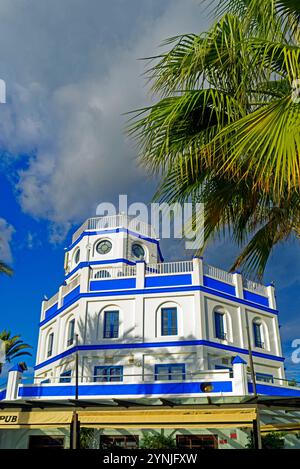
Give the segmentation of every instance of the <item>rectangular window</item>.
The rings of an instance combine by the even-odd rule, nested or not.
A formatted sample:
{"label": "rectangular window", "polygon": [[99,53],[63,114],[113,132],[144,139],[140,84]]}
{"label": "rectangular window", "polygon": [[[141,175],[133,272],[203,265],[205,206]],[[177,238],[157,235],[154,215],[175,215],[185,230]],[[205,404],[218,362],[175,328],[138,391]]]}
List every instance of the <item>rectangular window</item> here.
{"label": "rectangular window", "polygon": [[185,364],[162,364],[160,365],[155,365],[155,380],[176,380],[180,381],[185,380]]}
{"label": "rectangular window", "polygon": [[53,350],[54,334],[55,333],[50,333],[49,337],[48,338],[48,344],[47,357],[48,357],[52,356]]}
{"label": "rectangular window", "polygon": [[216,312],[214,313],[215,325],[215,332],[216,338],[218,338],[224,340],[226,339],[226,334],[224,328],[224,314],[222,313]]}
{"label": "rectangular window", "polygon": [[69,370],[67,371],[66,371],[60,374],[60,378],[59,382],[62,383],[70,383],[71,381],[71,376],[72,372],[73,371]]}
{"label": "rectangular window", "polygon": [[134,449],[138,448],[139,444],[139,436],[135,435],[113,436],[101,435],[100,438],[100,445],[101,449],[121,448],[128,449]]}
{"label": "rectangular window", "polygon": [[256,373],[255,376],[256,376],[256,380],[259,381],[268,383],[272,383],[274,382],[274,378],[273,375],[262,373]]}
{"label": "rectangular window", "polygon": [[264,348],[264,344],[262,339],[261,328],[261,324],[257,323],[253,323],[253,327],[254,341],[255,347],[262,348]]}
{"label": "rectangular window", "polygon": [[75,335],[75,319],[72,319],[69,323],[68,333],[68,337],[67,344],[69,346],[73,344]]}
{"label": "rectangular window", "polygon": [[123,380],[123,367],[121,366],[95,366],[94,371],[94,381],[97,382],[119,382]]}
{"label": "rectangular window", "polygon": [[178,308],[175,307],[171,308],[162,308],[161,311],[161,334],[162,336],[171,335],[177,335],[178,333],[177,320],[177,309]]}
{"label": "rectangular window", "polygon": [[56,436],[36,435],[30,435],[29,437],[29,441],[28,448],[31,449],[64,449],[64,436]]}
{"label": "rectangular window", "polygon": [[103,337],[106,338],[118,338],[119,334],[119,311],[105,311],[104,316],[104,332]]}

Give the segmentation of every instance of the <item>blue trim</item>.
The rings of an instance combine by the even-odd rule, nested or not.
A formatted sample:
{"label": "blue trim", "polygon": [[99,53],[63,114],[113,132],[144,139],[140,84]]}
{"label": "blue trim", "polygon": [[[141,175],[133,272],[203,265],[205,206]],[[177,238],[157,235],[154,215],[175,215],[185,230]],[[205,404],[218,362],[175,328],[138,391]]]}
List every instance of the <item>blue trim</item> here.
{"label": "blue trim", "polygon": [[[257,393],[262,395],[275,396],[289,396],[300,397],[300,390],[295,390],[290,388],[282,387],[271,386],[266,384],[262,384],[256,383]],[[252,383],[248,383],[248,389],[249,393],[253,393],[253,387]]]}
{"label": "blue trim", "polygon": [[242,359],[242,358],[237,355],[232,361],[232,365],[237,364],[247,364],[247,362]]}
{"label": "blue trim", "polygon": [[55,314],[58,309],[58,303],[55,303],[55,304],[51,306],[51,307],[46,310],[45,311],[45,317],[50,316],[53,314]]}
{"label": "blue trim", "polygon": [[161,262],[165,261],[164,260],[160,248],[159,241],[153,238],[144,236],[136,232],[129,230],[125,228],[117,228],[115,229],[111,229],[95,231],[84,231],[79,237],[76,241],[66,248],[65,249],[66,252],[68,252],[80,242],[83,237],[88,236],[99,235],[111,233],[117,233],[121,232],[129,234],[146,241],[151,242],[157,245],[158,251],[160,258]]}
{"label": "blue trim", "polygon": [[6,397],[6,389],[5,389],[1,391],[0,392],[0,401],[5,399]]}
{"label": "blue trim", "polygon": [[[219,292],[210,289],[206,287],[200,286],[182,286],[184,287],[168,288],[138,289],[118,291],[107,291],[95,293],[94,292],[90,293],[81,293],[74,299],[73,304],[77,299],[84,298],[93,297],[120,296],[129,295],[167,293],[200,291],[216,296],[254,308],[267,312],[271,314],[278,315],[278,311],[252,303],[248,301],[235,297]],[[70,304],[67,306],[63,306],[52,315],[40,322],[40,327],[45,324],[54,317],[59,314],[67,308]]]}
{"label": "blue trim", "polygon": [[[250,351],[233,346],[229,346],[205,340],[192,340],[190,341],[179,341],[135,343],[120,343],[92,345],[84,345],[78,346],[78,351],[93,350],[122,349],[158,348],[167,347],[190,346],[206,346],[243,354],[248,355]],[[77,347],[73,347],[35,366],[35,370],[39,369],[65,357],[75,352]],[[282,362],[286,359],[282,357],[252,351],[252,355],[261,358]]]}
{"label": "blue trim", "polygon": [[80,286],[78,286],[71,291],[65,296],[64,295],[63,301],[63,305],[64,307],[70,305],[68,304],[72,303],[72,300],[78,297],[80,292]]}
{"label": "blue trim", "polygon": [[243,290],[243,295],[245,300],[252,301],[252,302],[260,304],[264,306],[269,306],[269,300],[268,298],[258,294],[245,290]]}
{"label": "blue trim", "polygon": [[98,261],[87,261],[81,262],[70,272],[65,276],[65,281],[69,278],[80,269],[83,268],[92,266],[97,265],[103,265],[119,263],[124,263],[128,265],[135,265],[135,262],[127,260],[128,259],[122,258],[118,258],[114,259]]}
{"label": "blue trim", "polygon": [[110,279],[94,280],[90,282],[90,291],[95,291],[110,290],[114,289],[118,290],[122,289],[135,288],[136,286],[136,279],[135,277],[133,278],[128,278]]}
{"label": "blue trim", "polygon": [[[85,385],[79,385],[79,396],[85,396],[118,395],[152,395],[175,394],[181,394],[204,393],[201,389],[201,382],[169,382],[167,383],[154,383],[132,384],[127,384]],[[28,386],[19,388],[19,397],[27,398],[32,397],[69,396],[75,396],[75,385],[67,386]],[[212,393],[228,392],[232,392],[232,385],[231,381],[217,381],[212,383],[213,387]]]}
{"label": "blue trim", "polygon": [[150,276],[146,276],[145,279],[145,288],[154,287],[177,286],[187,285],[191,285],[192,283],[192,278],[191,274],[178,274],[176,275],[172,275]]}
{"label": "blue trim", "polygon": [[204,275],[203,278],[203,283],[206,287],[219,291],[235,296],[236,294],[236,290],[234,286],[221,281]]}

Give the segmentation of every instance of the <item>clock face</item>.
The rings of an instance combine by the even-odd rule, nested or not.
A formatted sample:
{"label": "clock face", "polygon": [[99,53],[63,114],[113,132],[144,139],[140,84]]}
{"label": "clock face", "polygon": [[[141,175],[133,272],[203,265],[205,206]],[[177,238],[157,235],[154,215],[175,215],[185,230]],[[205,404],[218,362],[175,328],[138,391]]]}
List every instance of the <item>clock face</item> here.
{"label": "clock face", "polygon": [[79,248],[76,252],[75,256],[75,260],[74,258],[76,264],[78,264],[80,259],[80,250]]}
{"label": "clock face", "polygon": [[139,244],[136,243],[132,245],[132,253],[135,258],[140,259],[144,259],[145,257],[145,251],[143,247]]}
{"label": "clock face", "polygon": [[106,254],[110,252],[112,248],[112,244],[111,242],[107,240],[102,240],[104,241],[101,241],[97,244],[96,249],[99,254]]}

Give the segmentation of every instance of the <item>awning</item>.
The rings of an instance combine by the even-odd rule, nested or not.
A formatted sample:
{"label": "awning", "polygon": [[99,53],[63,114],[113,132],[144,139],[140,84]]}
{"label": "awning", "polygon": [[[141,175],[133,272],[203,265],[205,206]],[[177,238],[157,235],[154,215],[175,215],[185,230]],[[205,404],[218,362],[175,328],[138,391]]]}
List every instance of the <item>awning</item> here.
{"label": "awning", "polygon": [[24,411],[16,411],[12,412],[8,411],[0,411],[0,429],[10,429],[31,428],[54,427],[56,428],[66,426],[70,424],[72,420],[72,412],[70,411],[34,411],[36,410],[28,412]]}
{"label": "awning", "polygon": [[[220,428],[233,427],[251,427],[256,416],[256,408],[214,409],[157,409],[138,409],[122,410],[118,409],[102,410],[77,410],[78,416],[81,426],[91,426],[97,428],[116,428],[120,427],[141,428],[187,428],[216,427]],[[66,426],[70,424],[72,420],[73,410],[58,410],[54,411],[44,410],[18,411],[0,411],[0,429],[7,429],[47,427],[57,427]]]}

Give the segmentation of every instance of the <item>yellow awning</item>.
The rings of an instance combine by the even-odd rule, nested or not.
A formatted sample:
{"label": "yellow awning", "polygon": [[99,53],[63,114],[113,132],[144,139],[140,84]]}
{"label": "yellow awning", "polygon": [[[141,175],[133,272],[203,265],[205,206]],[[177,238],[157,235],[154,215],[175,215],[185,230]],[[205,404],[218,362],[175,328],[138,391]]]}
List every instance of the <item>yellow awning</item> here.
{"label": "yellow awning", "polygon": [[65,426],[70,424],[72,419],[72,411],[50,411],[46,410],[42,411],[34,411],[36,410],[28,412],[24,411],[17,411],[13,412],[7,411],[0,411],[0,429],[11,429],[26,428],[49,427],[58,427]]}
{"label": "yellow awning", "polygon": [[[122,410],[118,409],[102,410],[78,410],[78,417],[82,426],[91,426],[99,428],[115,428],[119,427],[142,428],[146,427],[157,428],[184,428],[207,427],[209,426],[222,428],[227,427],[235,427],[239,426],[248,427],[252,426],[252,422],[256,417],[256,410],[253,408],[240,408],[236,409],[138,409]],[[59,427],[69,425],[72,419],[73,410],[57,410],[55,411],[43,410],[20,411],[18,412],[0,411],[0,429],[7,428],[5,429],[48,427]]]}

